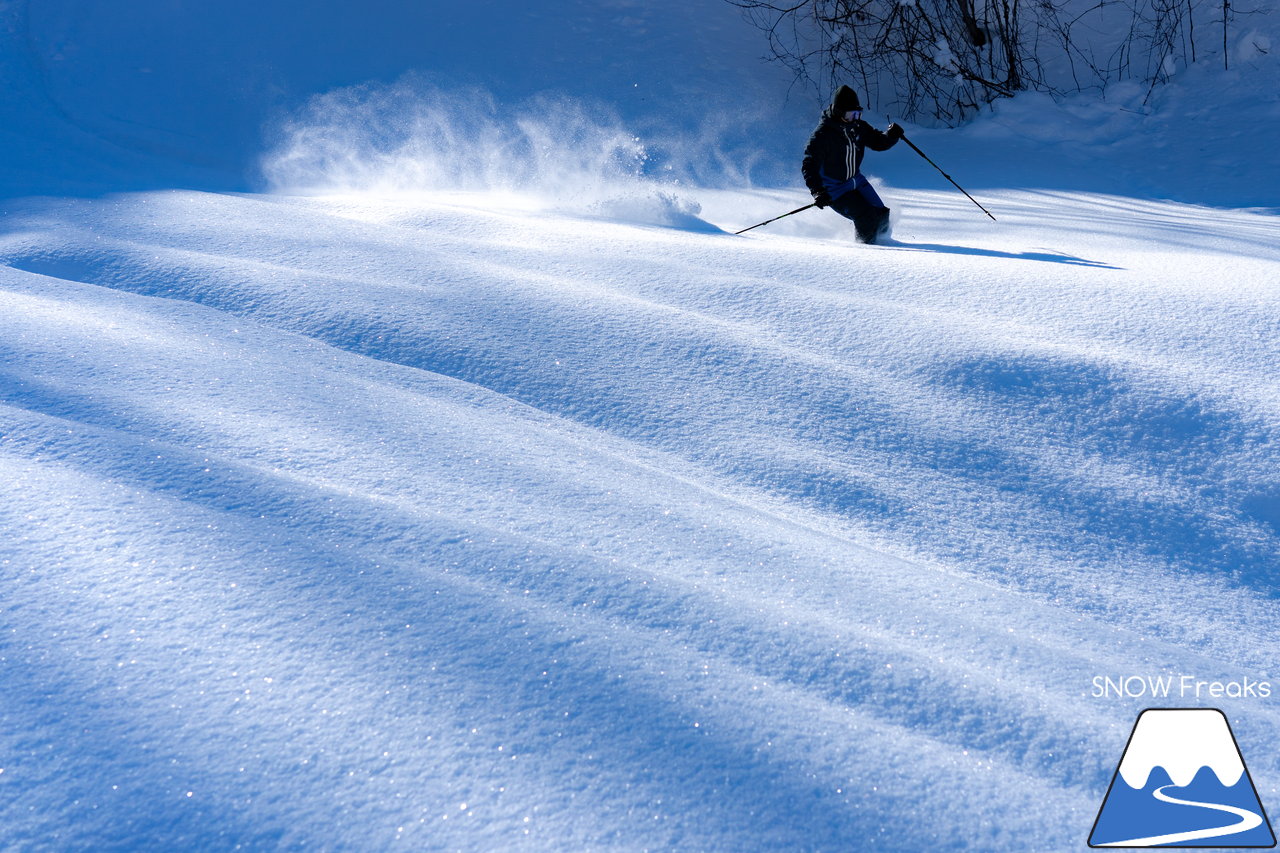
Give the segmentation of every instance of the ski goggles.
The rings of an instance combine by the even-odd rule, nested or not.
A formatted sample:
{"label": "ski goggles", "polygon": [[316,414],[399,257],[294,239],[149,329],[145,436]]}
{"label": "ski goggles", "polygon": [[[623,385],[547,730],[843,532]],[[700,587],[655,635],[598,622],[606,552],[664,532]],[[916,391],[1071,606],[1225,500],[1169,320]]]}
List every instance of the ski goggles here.
{"label": "ski goggles", "polygon": [[855,110],[847,111],[844,115],[846,121],[855,121],[860,119],[863,111],[860,109]]}

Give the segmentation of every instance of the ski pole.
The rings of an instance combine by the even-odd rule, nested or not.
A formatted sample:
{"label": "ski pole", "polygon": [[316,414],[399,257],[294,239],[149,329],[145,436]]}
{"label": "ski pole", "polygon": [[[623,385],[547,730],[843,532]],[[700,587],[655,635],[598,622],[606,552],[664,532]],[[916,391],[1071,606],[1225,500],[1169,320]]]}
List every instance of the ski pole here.
{"label": "ski pole", "polygon": [[978,202],[935,163],[918,147],[907,138],[905,136],[899,137],[905,142],[918,154],[937,170],[949,181],[994,221],[997,219],[984,207]]}
{"label": "ski pole", "polygon": [[739,235],[754,229],[771,223],[780,219],[803,211],[816,206],[815,202],[781,215],[749,227],[735,233],[735,235]]}

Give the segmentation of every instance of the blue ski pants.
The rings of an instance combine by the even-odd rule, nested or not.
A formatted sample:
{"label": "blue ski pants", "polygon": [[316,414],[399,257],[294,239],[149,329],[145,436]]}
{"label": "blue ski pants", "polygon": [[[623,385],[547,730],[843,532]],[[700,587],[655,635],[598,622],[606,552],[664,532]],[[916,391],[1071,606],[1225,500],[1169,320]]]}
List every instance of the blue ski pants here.
{"label": "blue ski pants", "polygon": [[873,243],[881,230],[887,227],[890,210],[883,203],[874,189],[863,175],[857,174],[854,188],[833,199],[830,207],[838,213],[854,222],[859,241],[866,243]]}

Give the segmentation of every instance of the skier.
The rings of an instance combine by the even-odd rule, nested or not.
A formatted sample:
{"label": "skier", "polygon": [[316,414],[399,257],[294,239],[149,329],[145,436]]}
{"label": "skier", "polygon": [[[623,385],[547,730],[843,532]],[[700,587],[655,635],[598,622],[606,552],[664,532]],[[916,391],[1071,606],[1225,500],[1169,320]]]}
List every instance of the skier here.
{"label": "skier", "polygon": [[801,168],[805,182],[819,208],[829,207],[854,222],[858,241],[871,244],[888,234],[890,212],[860,170],[865,148],[880,151],[889,150],[903,135],[903,128],[892,122],[884,133],[861,120],[862,109],[856,92],[843,84],[835,93],[832,103],[806,146]]}

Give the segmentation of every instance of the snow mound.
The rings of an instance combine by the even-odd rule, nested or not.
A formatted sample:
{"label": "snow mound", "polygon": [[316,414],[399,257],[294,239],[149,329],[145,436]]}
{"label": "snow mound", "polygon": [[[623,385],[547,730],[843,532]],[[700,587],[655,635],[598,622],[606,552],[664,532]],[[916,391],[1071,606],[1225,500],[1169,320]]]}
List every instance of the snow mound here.
{"label": "snow mound", "polygon": [[712,233],[718,233],[722,230],[699,217],[702,209],[700,204],[671,193],[655,189],[601,199],[587,207],[587,212],[604,219],[620,222],[660,226]]}

